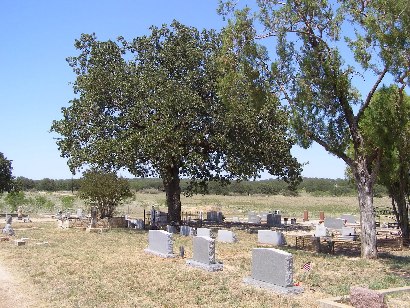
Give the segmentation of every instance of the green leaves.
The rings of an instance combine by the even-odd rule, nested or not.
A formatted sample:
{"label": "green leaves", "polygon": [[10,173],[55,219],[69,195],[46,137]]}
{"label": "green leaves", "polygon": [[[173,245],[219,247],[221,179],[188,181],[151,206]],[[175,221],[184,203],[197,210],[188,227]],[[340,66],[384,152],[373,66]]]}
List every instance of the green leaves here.
{"label": "green leaves", "polygon": [[[64,119],[53,122],[52,130],[62,135],[57,143],[63,156],[67,158],[71,170],[75,171],[85,165],[112,170],[125,168],[137,176],[160,176],[169,183],[169,170],[179,170],[178,176],[190,178],[193,182],[255,177],[259,171],[267,168],[277,175],[286,177],[290,168],[300,168],[290,155],[291,139],[287,138],[287,115],[279,106],[277,99],[269,93],[270,81],[260,70],[266,57],[266,49],[251,42],[254,32],[250,27],[243,38],[239,38],[244,49],[239,60],[228,45],[222,48],[222,37],[213,30],[199,31],[175,21],[169,26],[151,27],[151,33],[128,42],[121,37],[116,41],[99,42],[95,35],[82,35],[75,45],[79,51],[79,56],[67,58],[77,77],[73,89],[79,96],[71,101],[69,107],[62,110]],[[241,28],[249,27],[249,20],[244,19]]]}
{"label": "green leaves", "polygon": [[90,170],[85,172],[84,172],[79,191],[80,198],[88,200],[89,203],[98,207],[101,218],[108,217],[112,217],[113,214],[116,207],[126,198],[132,197],[132,194],[130,190],[129,183],[126,179],[118,178],[116,174],[112,172],[107,172],[99,170]]}
{"label": "green leaves", "polygon": [[14,177],[12,175],[12,161],[7,159],[4,155],[4,154],[0,152],[0,193],[2,193],[5,191],[10,192],[13,188],[14,187],[13,182]]}

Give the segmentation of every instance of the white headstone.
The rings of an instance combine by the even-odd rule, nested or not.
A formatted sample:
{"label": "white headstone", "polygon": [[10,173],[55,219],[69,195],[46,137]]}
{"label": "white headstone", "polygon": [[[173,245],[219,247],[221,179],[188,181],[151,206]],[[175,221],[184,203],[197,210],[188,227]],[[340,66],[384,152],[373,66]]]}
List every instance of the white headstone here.
{"label": "white headstone", "polygon": [[204,269],[208,271],[219,271],[223,269],[223,264],[216,261],[215,252],[215,240],[209,237],[199,236],[195,236],[197,237],[193,237],[193,258],[186,261],[186,264],[190,266],[197,267]]}
{"label": "white headstone", "polygon": [[207,228],[197,228],[197,232],[196,235],[199,236],[211,237],[211,230]]}
{"label": "white headstone", "polygon": [[258,242],[264,244],[270,244],[276,246],[280,246],[285,244],[286,242],[283,233],[269,230],[258,230]]}
{"label": "white headstone", "polygon": [[218,230],[217,242],[218,241],[220,242],[233,243],[237,241],[236,235],[231,231],[227,230]]}
{"label": "white headstone", "polygon": [[148,238],[149,242],[148,248],[144,250],[145,252],[157,255],[161,257],[167,258],[171,258],[177,256],[173,252],[173,242],[172,233],[167,232],[162,230],[149,230]]}
{"label": "white headstone", "polygon": [[329,232],[327,228],[322,224],[318,224],[317,226],[316,224],[316,229],[314,235],[316,237],[325,237],[329,235]]}

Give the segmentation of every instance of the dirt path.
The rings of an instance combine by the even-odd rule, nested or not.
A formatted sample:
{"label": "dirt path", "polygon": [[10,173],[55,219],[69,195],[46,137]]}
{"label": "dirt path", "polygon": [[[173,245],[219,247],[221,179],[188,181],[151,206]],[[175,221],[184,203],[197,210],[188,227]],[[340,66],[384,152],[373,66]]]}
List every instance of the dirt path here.
{"label": "dirt path", "polygon": [[25,292],[21,280],[10,272],[4,265],[0,263],[0,308],[7,307],[14,307],[23,308],[36,307],[34,302]]}

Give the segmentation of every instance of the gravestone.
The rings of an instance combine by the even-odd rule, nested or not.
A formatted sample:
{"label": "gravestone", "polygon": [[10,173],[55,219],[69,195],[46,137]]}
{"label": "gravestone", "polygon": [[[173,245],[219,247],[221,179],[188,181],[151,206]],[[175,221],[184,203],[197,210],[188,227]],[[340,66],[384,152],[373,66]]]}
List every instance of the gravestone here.
{"label": "gravestone", "polygon": [[23,216],[23,208],[20,206],[19,205],[17,212],[17,214],[18,220],[22,220]]}
{"label": "gravestone", "polygon": [[7,224],[11,225],[12,223],[12,216],[10,215],[6,215],[6,224]]}
{"label": "gravestone", "polygon": [[197,228],[196,235],[199,236],[211,237],[211,230],[208,228]]}
{"label": "gravestone", "polygon": [[193,237],[193,255],[192,259],[187,260],[186,263],[187,265],[204,269],[211,272],[223,270],[223,265],[221,262],[217,262],[215,256],[215,240],[209,237],[202,236]]}
{"label": "gravestone", "polygon": [[162,225],[167,224],[168,220],[168,214],[167,212],[163,212],[158,210],[159,211],[155,211],[155,223],[158,225]]}
{"label": "gravestone", "polygon": [[351,227],[343,227],[341,230],[341,236],[339,236],[339,239],[348,240],[354,240],[356,237],[356,233],[355,228]]}
{"label": "gravestone", "polygon": [[232,217],[232,222],[237,223],[241,222],[240,221],[239,217]]}
{"label": "gravestone", "polygon": [[222,212],[216,211],[209,211],[211,212],[207,212],[207,220],[212,222],[216,222],[220,223],[223,222],[223,216]]}
{"label": "gravestone", "polygon": [[177,232],[177,231],[176,227],[171,225],[167,225],[166,228],[167,228],[167,232],[170,233],[176,234]]}
{"label": "gravestone", "polygon": [[318,224],[317,226],[316,224],[316,227],[314,235],[316,237],[324,237],[329,236],[329,232],[327,228],[322,224]]}
{"label": "gravestone", "polygon": [[11,225],[12,224],[7,223],[4,228],[3,227],[2,233],[7,235],[10,236],[14,236],[15,234],[14,230]]}
{"label": "gravestone", "polygon": [[172,258],[176,256],[173,252],[173,242],[172,233],[167,232],[162,230],[149,230],[148,238],[149,244],[148,248],[143,251],[165,258]]}
{"label": "gravestone", "polygon": [[267,217],[267,222],[268,226],[272,227],[273,226],[280,226],[281,224],[281,215],[279,214],[268,214]]}
{"label": "gravestone", "polygon": [[325,218],[324,221],[324,226],[330,229],[334,229],[341,230],[344,225],[344,220],[336,218]]}
{"label": "gravestone", "polygon": [[384,303],[384,294],[380,293],[376,291],[361,287],[351,287],[350,292],[350,304],[357,308],[385,308],[389,307]]}
{"label": "gravestone", "polygon": [[82,218],[83,216],[83,210],[81,209],[77,209],[77,213],[76,214],[78,218]]}
{"label": "gravestone", "polygon": [[127,220],[128,222],[128,228],[132,228],[141,230],[144,229],[144,220],[142,219],[130,219],[132,220]]}
{"label": "gravestone", "polygon": [[341,214],[341,219],[346,221],[346,223],[351,224],[356,224],[357,221],[357,217],[356,217],[352,215],[347,214],[343,214],[342,216]]}
{"label": "gravestone", "polygon": [[97,215],[98,211],[96,207],[92,206],[94,207],[91,207],[91,223],[90,228],[95,228],[97,223]]}
{"label": "gravestone", "polygon": [[237,240],[236,236],[232,231],[226,230],[219,230],[218,232],[217,241],[221,242],[232,243],[236,242]]}
{"label": "gravestone", "polygon": [[260,224],[261,222],[261,217],[254,212],[249,212],[248,215],[248,223],[255,224]]}
{"label": "gravestone", "polygon": [[283,233],[269,230],[258,230],[258,243],[265,244],[270,244],[276,246],[280,246],[285,244],[286,242]]}
{"label": "gravestone", "polygon": [[192,229],[190,226],[186,226],[184,225],[180,227],[180,235],[187,236],[191,235],[192,231],[191,229]]}
{"label": "gravestone", "polygon": [[290,253],[280,250],[272,248],[254,248],[252,251],[252,260],[251,277],[245,278],[243,282],[256,286],[273,290],[280,293],[299,293],[304,290],[300,287],[295,287],[293,284],[293,257]]}

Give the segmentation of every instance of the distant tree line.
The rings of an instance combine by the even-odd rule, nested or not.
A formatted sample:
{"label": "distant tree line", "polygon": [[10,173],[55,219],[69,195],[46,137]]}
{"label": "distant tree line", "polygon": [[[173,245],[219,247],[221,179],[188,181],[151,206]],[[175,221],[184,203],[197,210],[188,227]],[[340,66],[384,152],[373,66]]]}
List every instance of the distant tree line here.
{"label": "distant tree line", "polygon": [[[288,185],[285,181],[273,179],[268,180],[232,182],[226,186],[220,183],[214,182],[209,183],[207,193],[219,195],[254,195],[258,194],[267,195],[296,195],[302,192],[306,192],[315,196],[347,196],[357,194],[356,188],[351,181],[344,179],[303,178],[303,180],[299,185],[295,191],[289,190]],[[81,185],[81,179],[54,179],[46,178],[39,180],[34,180],[23,177],[17,177],[16,182],[21,191],[46,191],[50,192],[57,191],[78,191]],[[134,179],[128,179],[132,191],[138,192],[155,193],[164,191],[163,180],[156,178],[145,178],[143,179],[138,178]],[[388,195],[387,191],[382,185],[376,185],[375,194],[376,197]],[[181,180],[181,188],[182,192],[188,192],[189,180]]]}

